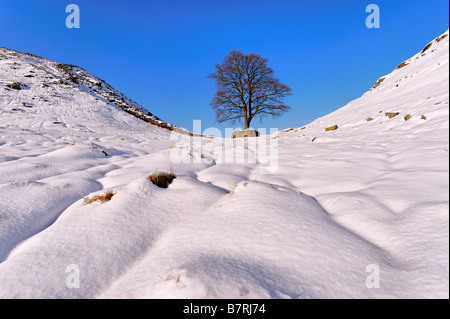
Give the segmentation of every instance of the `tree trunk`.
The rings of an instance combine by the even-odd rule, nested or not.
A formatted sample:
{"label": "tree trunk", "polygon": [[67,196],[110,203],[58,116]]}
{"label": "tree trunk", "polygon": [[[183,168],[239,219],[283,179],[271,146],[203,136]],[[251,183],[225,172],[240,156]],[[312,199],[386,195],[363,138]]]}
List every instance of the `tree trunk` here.
{"label": "tree trunk", "polygon": [[250,127],[251,118],[246,118],[245,121],[245,129],[249,129]]}
{"label": "tree trunk", "polygon": [[248,129],[249,125],[249,119],[247,113],[247,109],[245,109],[244,114],[244,121],[245,129]]}
{"label": "tree trunk", "polygon": [[246,115],[245,122],[245,129],[249,129],[252,115],[252,103],[251,92],[249,93],[248,108],[248,115]]}

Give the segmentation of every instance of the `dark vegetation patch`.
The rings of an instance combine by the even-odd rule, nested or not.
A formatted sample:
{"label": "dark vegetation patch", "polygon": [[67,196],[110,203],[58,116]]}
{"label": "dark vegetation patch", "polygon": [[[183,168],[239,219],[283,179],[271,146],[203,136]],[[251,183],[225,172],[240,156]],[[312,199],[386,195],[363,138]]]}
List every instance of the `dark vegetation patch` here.
{"label": "dark vegetation patch", "polygon": [[164,172],[160,172],[156,171],[148,177],[151,182],[155,185],[161,188],[168,188],[168,187],[176,177],[177,177],[173,171],[174,170],[170,170],[168,173]]}
{"label": "dark vegetation patch", "polygon": [[441,37],[439,37],[436,39],[436,43],[440,42],[440,41],[448,36],[448,34],[446,34],[442,35]]}
{"label": "dark vegetation patch", "polygon": [[7,86],[12,89],[18,90],[22,90],[23,86],[23,84],[19,82],[15,82],[13,83],[7,85]]}
{"label": "dark vegetation patch", "polygon": [[406,66],[407,65],[409,64],[405,61],[406,62],[402,62],[402,63],[398,65],[396,69],[400,69]]}
{"label": "dark vegetation patch", "polygon": [[377,88],[380,84],[381,86],[381,83],[386,79],[383,77],[381,78],[375,83],[373,88]]}
{"label": "dark vegetation patch", "polygon": [[432,46],[432,42],[431,42],[425,46],[421,53],[422,53],[422,54],[426,51]]}

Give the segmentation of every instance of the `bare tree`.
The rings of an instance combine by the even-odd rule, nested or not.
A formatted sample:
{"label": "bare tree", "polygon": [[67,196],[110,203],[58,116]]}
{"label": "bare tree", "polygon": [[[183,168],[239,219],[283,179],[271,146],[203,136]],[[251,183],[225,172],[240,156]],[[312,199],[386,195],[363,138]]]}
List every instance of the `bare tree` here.
{"label": "bare tree", "polygon": [[253,118],[258,115],[261,118],[268,115],[273,117],[278,116],[291,108],[283,103],[282,99],[291,94],[291,89],[273,76],[274,70],[268,67],[268,59],[264,58],[257,54],[251,53],[247,55],[238,50],[231,50],[228,55],[224,57],[222,63],[215,65],[216,72],[212,73],[208,77],[216,81],[217,90],[211,104],[210,104],[215,111],[218,122],[230,121],[234,123],[238,121],[244,120],[245,129],[248,129]]}

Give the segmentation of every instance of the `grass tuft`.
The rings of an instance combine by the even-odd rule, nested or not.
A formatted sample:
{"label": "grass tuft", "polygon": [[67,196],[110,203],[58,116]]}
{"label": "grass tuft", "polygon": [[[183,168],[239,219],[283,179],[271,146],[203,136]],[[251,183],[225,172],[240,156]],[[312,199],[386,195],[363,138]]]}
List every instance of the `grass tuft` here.
{"label": "grass tuft", "polygon": [[91,204],[98,201],[103,203],[108,202],[109,202],[116,193],[115,191],[110,190],[101,195],[96,195],[91,198],[85,198],[84,200],[84,204],[86,205]]}
{"label": "grass tuft", "polygon": [[176,175],[173,171],[172,169],[167,173],[158,172],[157,170],[147,178],[155,185],[161,188],[168,188],[168,187],[177,176]]}

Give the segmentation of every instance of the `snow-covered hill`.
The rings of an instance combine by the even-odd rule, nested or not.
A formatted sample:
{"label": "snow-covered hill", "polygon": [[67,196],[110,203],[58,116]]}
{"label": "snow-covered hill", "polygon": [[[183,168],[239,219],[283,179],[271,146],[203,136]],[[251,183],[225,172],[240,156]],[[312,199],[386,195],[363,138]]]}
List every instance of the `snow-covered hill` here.
{"label": "snow-covered hill", "polygon": [[[142,107],[134,101],[128,98],[101,79],[89,73],[77,66],[56,62],[27,53],[23,53],[0,47],[0,66],[1,72],[0,77],[2,112],[18,112],[25,113],[24,117],[31,118],[37,115],[47,115],[49,121],[61,122],[61,117],[76,118],[83,118],[87,120],[97,120],[104,121],[105,113],[111,113],[109,119],[114,118],[119,123],[123,122],[123,112],[115,112],[118,108],[154,125],[173,130],[174,125],[166,123]],[[100,116],[91,115],[100,112]]]}
{"label": "snow-covered hill", "polygon": [[[185,135],[181,141],[168,130],[151,125],[124,112],[119,105],[104,100],[110,90],[102,81],[100,93],[94,91],[100,81],[78,68],[69,67],[68,75],[49,60],[2,50],[0,64],[0,177],[0,297],[65,298],[449,298],[449,137],[449,64],[448,31],[377,83],[376,87],[346,106],[301,128],[290,129],[256,139],[230,139],[205,138],[198,144]],[[156,187],[147,177],[156,170],[163,171],[171,169],[178,176],[167,189]],[[263,169],[267,164],[256,140],[269,142],[278,167],[268,175]],[[91,203],[87,200],[110,191],[110,200]],[[81,79],[67,85],[56,83],[60,77],[67,82],[74,73]],[[118,101],[138,109],[131,101],[116,93]],[[5,86],[20,81],[21,91]],[[223,150],[231,144],[231,162]],[[183,159],[180,163],[174,162],[174,154]]]}
{"label": "snow-covered hill", "polygon": [[[353,101],[336,111],[316,120],[310,124],[297,130],[291,129],[283,130],[291,135],[305,136],[310,140],[315,137],[318,142],[326,140],[331,136],[364,136],[365,141],[373,135],[376,141],[380,141],[380,134],[385,134],[385,138],[395,137],[397,132],[417,134],[419,130],[425,138],[431,137],[423,133],[428,130],[448,129],[448,30],[447,32],[433,40],[419,53],[399,65],[393,72],[378,79],[373,87],[360,98]],[[330,128],[336,125],[338,127],[336,131],[325,132],[325,128]],[[443,137],[441,130],[436,137]]]}

